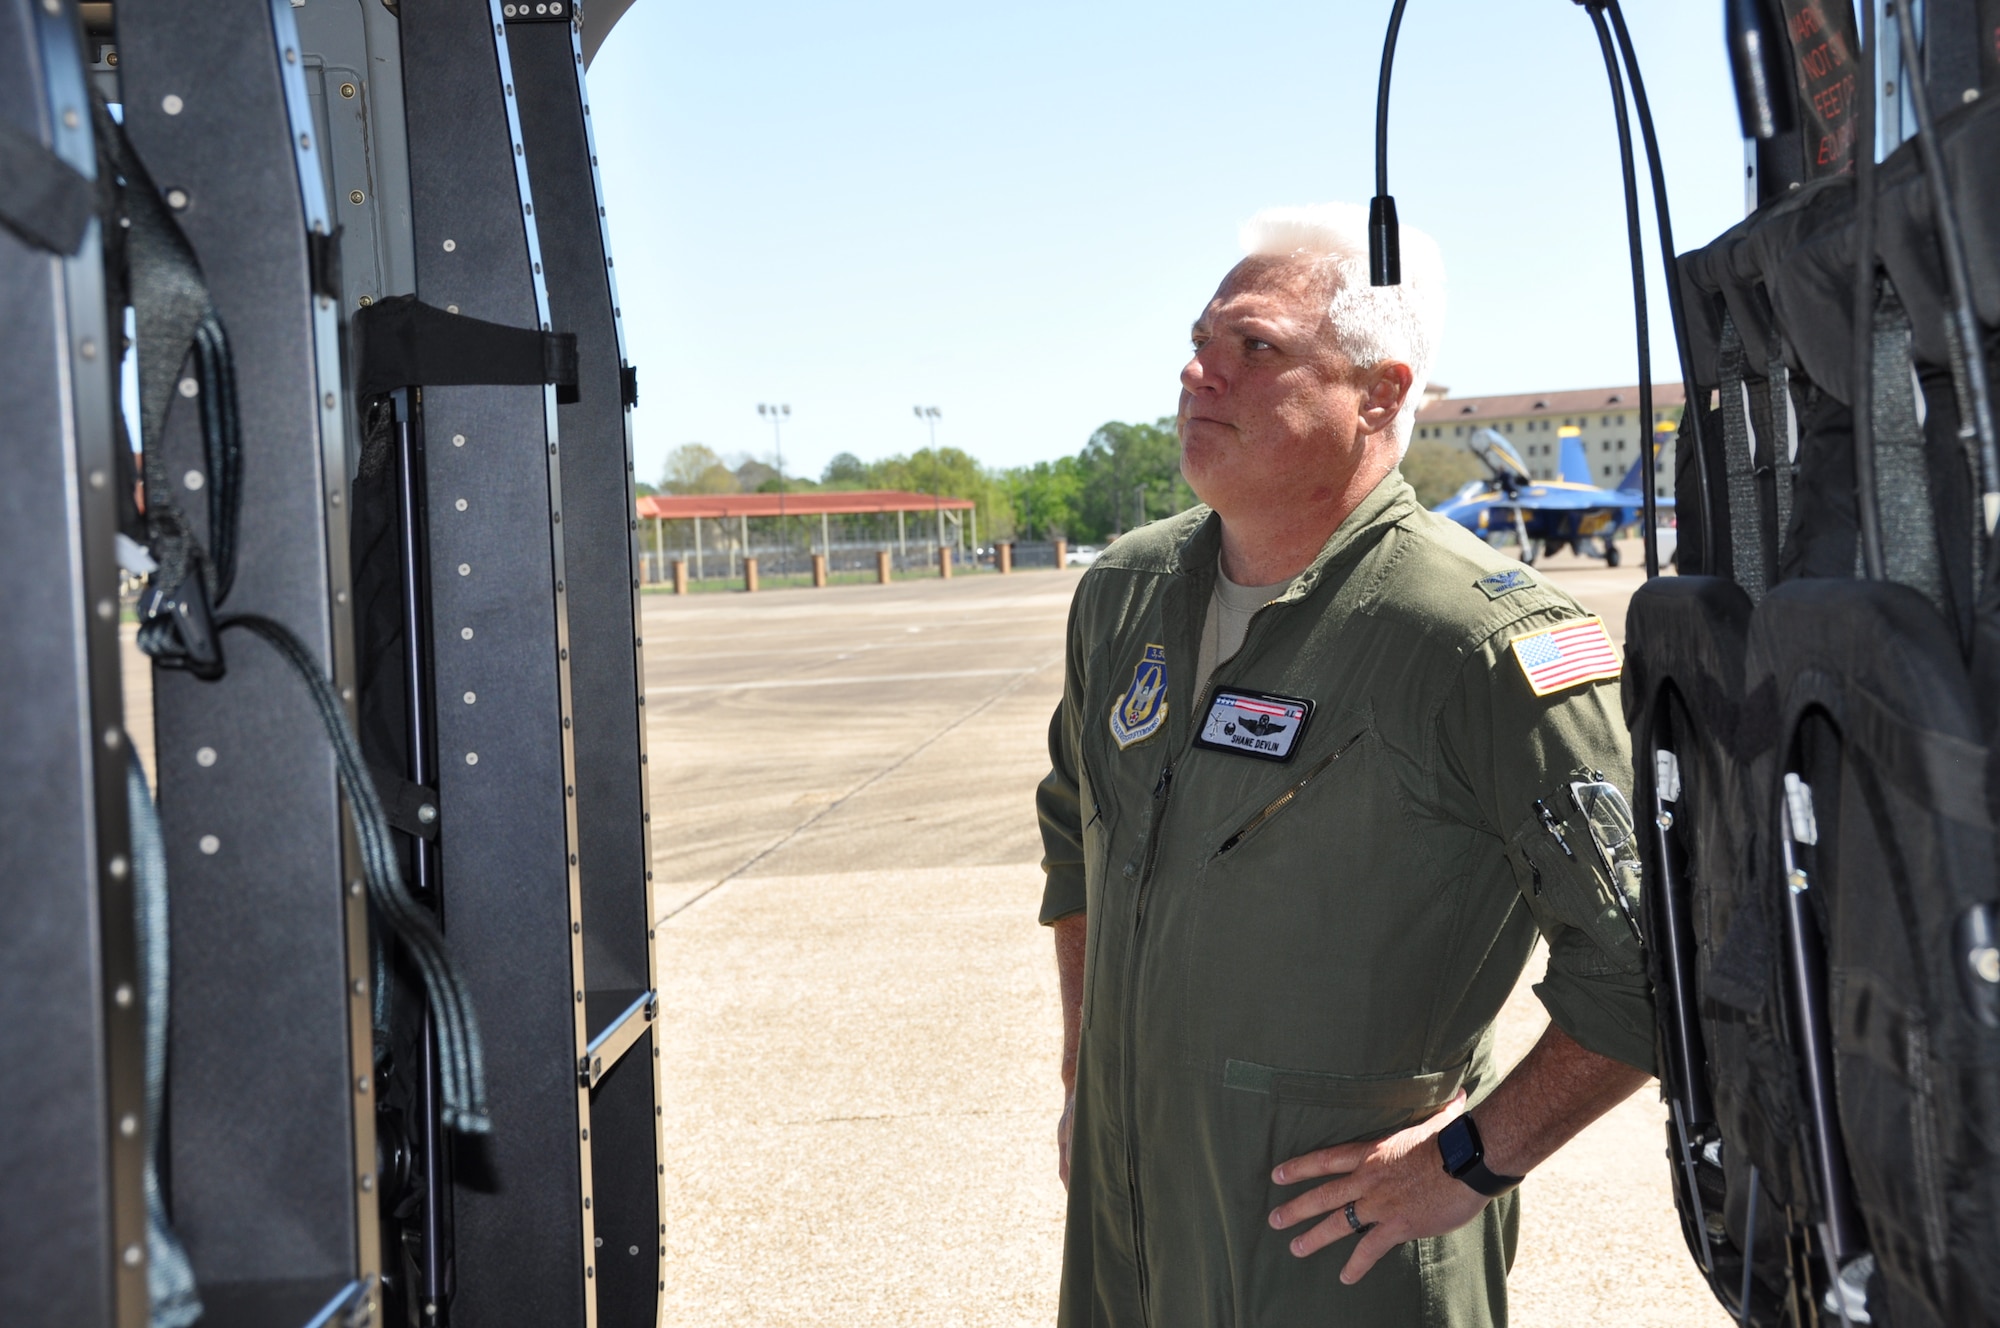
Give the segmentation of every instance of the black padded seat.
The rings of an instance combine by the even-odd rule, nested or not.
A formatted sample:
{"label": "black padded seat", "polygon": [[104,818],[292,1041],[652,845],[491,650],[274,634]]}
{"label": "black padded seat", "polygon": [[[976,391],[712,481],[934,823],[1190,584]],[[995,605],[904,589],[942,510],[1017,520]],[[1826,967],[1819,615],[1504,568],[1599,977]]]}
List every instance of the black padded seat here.
{"label": "black padded seat", "polygon": [[[1745,648],[1752,607],[1742,588],[1718,577],[1655,578],[1636,591],[1628,610],[1623,706],[1633,735],[1638,820],[1654,822],[1658,832],[1640,835],[1646,875],[1646,932],[1659,1018],[1662,1086],[1687,1128],[1687,1153],[1671,1138],[1676,1203],[1690,1249],[1723,1304],[1740,1318],[1745,1248],[1756,1262],[1748,1323],[1781,1323],[1791,1254],[1797,1243],[1787,1217],[1810,1202],[1797,1142],[1802,1111],[1770,947],[1742,950],[1741,938],[1767,935],[1761,915],[1744,928],[1758,901],[1744,896],[1758,847],[1749,833],[1744,738],[1770,729],[1746,714],[1743,692]],[[1758,1169],[1755,1238],[1751,1239],[1751,1167]]]}
{"label": "black padded seat", "polygon": [[[1800,580],[1778,587],[1758,606],[1751,624],[1745,675],[1751,693],[1770,696],[1775,758],[1759,762],[1755,802],[1774,829],[1784,773],[1794,771],[1811,787],[1813,843],[1798,848],[1824,936],[1838,1111],[1854,1195],[1886,1294],[1887,1319],[1898,1327],[2000,1323],[2000,1029],[1981,1020],[1982,981],[1968,958],[1962,927],[2000,898],[1985,785],[1987,757],[1973,692],[1952,630],[1917,592],[1889,583]],[[1759,879],[1772,897],[1785,887],[1768,857]]]}

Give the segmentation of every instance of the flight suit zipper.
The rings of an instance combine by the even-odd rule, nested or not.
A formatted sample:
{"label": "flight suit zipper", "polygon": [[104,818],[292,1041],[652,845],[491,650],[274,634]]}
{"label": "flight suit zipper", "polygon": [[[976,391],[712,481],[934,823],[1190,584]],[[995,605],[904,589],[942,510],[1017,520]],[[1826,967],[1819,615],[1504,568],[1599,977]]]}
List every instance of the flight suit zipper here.
{"label": "flight suit zipper", "polygon": [[1218,859],[1227,854],[1293,801],[1311,781],[1327,769],[1358,742],[1366,730],[1355,734],[1309,769],[1298,781],[1291,785],[1223,841],[1213,856]]}
{"label": "flight suit zipper", "polygon": [[[1126,962],[1124,1006],[1124,1111],[1128,1192],[1132,1213],[1134,1263],[1143,1325],[1151,1324],[1150,1279],[1145,1253],[1145,1221],[1137,1167],[1136,1084],[1137,1066],[1135,993],[1147,894],[1156,865],[1158,847],[1168,808],[1176,762],[1172,756],[1164,766],[1152,793],[1153,813],[1135,892],[1133,929]],[[1253,638],[1267,616],[1268,604],[1254,613],[1233,661],[1247,657]],[[1204,688],[1194,714],[1205,710],[1223,682],[1212,677]],[[1192,729],[1186,741],[1192,742]]]}
{"label": "flight suit zipper", "polygon": [[1136,1104],[1137,1048],[1134,991],[1136,987],[1140,936],[1145,916],[1145,907],[1171,791],[1174,763],[1170,760],[1163,768],[1152,794],[1153,813],[1135,896],[1133,937],[1126,965],[1125,1020],[1124,1047],[1125,1053],[1124,1082],[1128,1192],[1132,1213],[1134,1260],[1143,1323],[1150,1324],[1150,1282],[1145,1253],[1145,1222],[1137,1169]]}

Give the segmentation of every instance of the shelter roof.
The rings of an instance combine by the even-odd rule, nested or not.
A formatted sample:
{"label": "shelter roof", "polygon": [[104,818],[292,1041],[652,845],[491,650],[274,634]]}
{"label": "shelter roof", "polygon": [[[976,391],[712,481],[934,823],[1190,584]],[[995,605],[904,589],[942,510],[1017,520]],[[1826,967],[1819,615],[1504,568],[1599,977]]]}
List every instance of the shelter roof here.
{"label": "shelter roof", "polygon": [[[1628,386],[1462,398],[1444,397],[1427,403],[1417,412],[1417,421],[1426,425],[1470,420],[1515,418],[1637,409],[1638,387]],[[1653,388],[1654,410],[1670,409],[1684,404],[1685,394],[1681,383],[1654,383]]]}
{"label": "shelter roof", "polygon": [[636,502],[638,517],[670,519],[838,515],[974,509],[972,500],[903,491],[869,490],[865,491],[813,491],[784,493],[751,493],[641,496]]}

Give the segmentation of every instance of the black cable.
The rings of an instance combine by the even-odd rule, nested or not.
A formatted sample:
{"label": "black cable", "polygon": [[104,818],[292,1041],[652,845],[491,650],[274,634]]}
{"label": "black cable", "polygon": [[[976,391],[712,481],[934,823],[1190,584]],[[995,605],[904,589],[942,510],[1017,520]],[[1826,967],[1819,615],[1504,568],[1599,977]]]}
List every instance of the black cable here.
{"label": "black cable", "polygon": [[1610,86],[1618,136],[1632,277],[1637,348],[1639,407],[1641,421],[1643,534],[1646,572],[1649,579],[1659,576],[1656,484],[1651,454],[1653,393],[1651,375],[1648,313],[1643,244],[1632,136],[1618,57],[1601,4],[1588,2],[1585,6],[1597,35]]}
{"label": "black cable", "polygon": [[[1656,131],[1630,34],[1616,0],[1578,0],[1589,12],[1598,36],[1612,90],[1619,136],[1633,274],[1639,360],[1643,506],[1648,578],[1659,575],[1657,530],[1658,506],[1652,423],[1653,399],[1642,233],[1638,217],[1636,173],[1619,53],[1630,78],[1648,162],[1672,323],[1688,397],[1684,407],[1697,458],[1697,485],[1702,515],[1703,567],[1714,564],[1714,525],[1707,451],[1698,404],[1694,401],[1691,346],[1672,238],[1670,213]],[[1387,170],[1388,110],[1395,48],[1407,0],[1395,0],[1387,27],[1378,79],[1375,143],[1375,196],[1371,201],[1369,221],[1371,282],[1374,286],[1400,284],[1399,228]],[[1617,54],[1605,25],[1606,9],[1617,36]]]}
{"label": "black cable", "polygon": [[209,546],[206,551],[215,575],[215,606],[221,606],[233,585],[237,559],[236,546],[240,523],[242,452],[241,425],[232,351],[216,311],[210,308],[195,329],[192,355],[199,378],[198,398],[208,476]]}
{"label": "black cable", "polygon": [[1399,227],[1394,200],[1388,189],[1387,155],[1389,98],[1394,54],[1400,26],[1407,0],[1395,0],[1386,33],[1378,80],[1375,147],[1376,193],[1370,204],[1369,229],[1371,285],[1401,285]]}
{"label": "black cable", "polygon": [[1876,257],[1875,142],[1877,110],[1873,3],[1859,6],[1861,47],[1857,60],[1864,74],[1857,123],[1855,202],[1856,214],[1853,361],[1853,385],[1851,398],[1854,484],[1862,567],[1867,580],[1887,579],[1879,512],[1872,425],[1873,317],[1876,292]]}
{"label": "black cable", "polygon": [[[1671,321],[1684,384],[1684,416],[1697,458],[1696,477],[1702,524],[1702,568],[1706,573],[1714,568],[1714,530],[1707,451],[1703,425],[1704,414],[1694,399],[1695,384],[1691,343],[1672,232],[1669,203],[1657,135],[1634,46],[1618,0],[1609,0],[1606,9],[1623,57],[1648,162]],[[1649,432],[1645,445],[1652,444]]]}
{"label": "black cable", "polygon": [[1938,235],[1952,297],[1952,332],[1961,374],[1973,418],[1960,421],[1960,437],[1976,435],[1982,488],[1982,511],[1989,538],[2000,515],[2000,448],[1996,448],[1995,427],[1980,327],[1969,280],[1964,243],[1952,203],[1935,124],[1919,60],[1911,59],[1908,53],[1919,50],[1910,3],[1896,5],[1902,75],[1917,113],[1919,149],[1935,215]]}
{"label": "black cable", "polygon": [[421,973],[439,1046],[445,1124],[461,1134],[486,1133],[491,1129],[485,1090],[483,1046],[471,1001],[448,955],[433,915],[416,901],[404,884],[386,816],[345,710],[311,652],[286,626],[261,615],[243,614],[219,620],[217,629],[246,628],[270,644],[306,685],[333,748],[339,783],[350,804],[367,893],[379,916],[410,954]]}

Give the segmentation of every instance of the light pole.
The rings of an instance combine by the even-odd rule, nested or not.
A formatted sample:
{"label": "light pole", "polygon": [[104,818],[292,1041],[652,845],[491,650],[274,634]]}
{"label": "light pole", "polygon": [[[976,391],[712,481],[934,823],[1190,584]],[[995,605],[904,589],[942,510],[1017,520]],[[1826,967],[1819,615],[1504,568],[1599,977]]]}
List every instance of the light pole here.
{"label": "light pole", "polygon": [[785,478],[783,468],[781,427],[788,420],[791,410],[789,404],[770,404],[760,403],[757,407],[758,415],[768,418],[773,426],[779,499],[779,531],[781,542],[780,556],[783,557],[785,550],[785,528],[783,524],[785,512]]}
{"label": "light pole", "polygon": [[913,411],[916,417],[928,425],[932,458],[934,499],[936,503],[936,539],[938,548],[942,549],[942,533],[941,477],[938,468],[935,439],[936,423],[941,414],[940,408],[933,406],[914,406]]}

